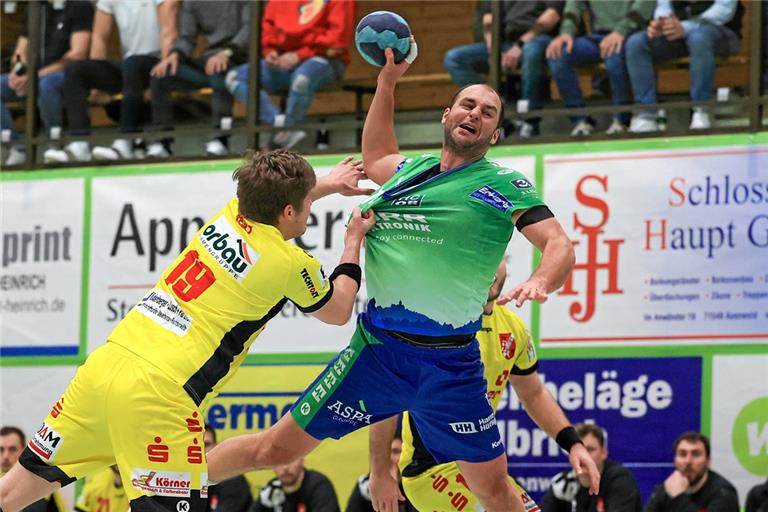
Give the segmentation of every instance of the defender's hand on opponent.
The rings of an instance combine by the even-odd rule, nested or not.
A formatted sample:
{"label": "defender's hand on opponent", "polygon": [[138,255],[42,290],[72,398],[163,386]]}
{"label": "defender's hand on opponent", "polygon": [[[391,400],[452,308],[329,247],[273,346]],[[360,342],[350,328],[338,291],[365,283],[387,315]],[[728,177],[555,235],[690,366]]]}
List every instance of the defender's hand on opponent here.
{"label": "defender's hand on opponent", "polygon": [[594,461],[583,444],[577,443],[571,447],[569,455],[569,461],[575,472],[581,485],[588,488],[590,495],[598,495],[600,484],[600,473]]}
{"label": "defender's hand on opponent", "polygon": [[418,50],[415,38],[411,35],[410,44],[410,51],[403,61],[397,64],[394,61],[394,51],[390,48],[386,48],[384,52],[386,59],[386,63],[382,68],[378,76],[377,82],[393,85],[407,70],[415,60],[418,54]]}
{"label": "defender's hand on opponent", "polygon": [[347,230],[345,236],[345,242],[359,242],[363,240],[367,232],[372,228],[375,223],[375,216],[373,210],[368,210],[364,215],[361,211],[359,207],[355,207],[353,211],[347,226]]}
{"label": "defender's hand on opponent", "polygon": [[362,188],[358,186],[360,180],[367,179],[367,175],[365,174],[362,160],[356,160],[351,156],[347,156],[332,169],[328,176],[336,188],[336,192],[344,196],[369,195],[374,192],[374,189],[366,188]]}

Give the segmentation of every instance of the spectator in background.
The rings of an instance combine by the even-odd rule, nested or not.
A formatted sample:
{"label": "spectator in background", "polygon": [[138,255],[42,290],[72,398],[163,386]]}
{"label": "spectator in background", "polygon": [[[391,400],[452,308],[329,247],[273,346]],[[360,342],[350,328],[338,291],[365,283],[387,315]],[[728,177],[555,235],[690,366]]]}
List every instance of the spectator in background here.
{"label": "spectator in background", "polygon": [[745,512],[768,512],[768,480],[762,484],[759,484],[753,487],[748,493],[745,505]]}
{"label": "spectator in background", "polygon": [[[161,0],[138,2],[125,2],[118,0],[97,0],[93,26],[93,32],[89,59],[74,63],[67,68],[64,84],[64,101],[69,133],[74,136],[89,135],[91,130],[89,114],[89,97],[92,88],[111,94],[122,92],[119,125],[122,136],[114,141],[111,147],[95,147],[92,152],[88,141],[76,140],[66,145],[64,149],[49,149],[44,154],[44,162],[49,163],[63,163],[75,161],[134,159],[133,139],[127,137],[141,130],[143,93],[149,82],[149,71],[158,62],[160,54],[160,41],[158,19],[158,11],[171,8],[174,3],[168,0],[157,5]],[[122,61],[107,60],[109,42],[114,20],[118,28],[122,55]]]}
{"label": "spectator in background", "polygon": [[[172,130],[174,126],[172,92],[176,90],[193,90],[205,87],[212,87],[212,123],[216,130],[227,131],[231,124],[233,100],[225,85],[224,76],[232,67],[247,61],[251,11],[250,2],[214,0],[183,2],[178,22],[178,36],[169,54],[153,69],[151,82],[153,123],[163,130]],[[229,154],[228,135],[221,133],[207,142],[205,148],[206,155],[221,156]],[[172,138],[165,138],[149,146],[147,153],[149,157],[163,158],[172,155]],[[193,57],[199,34],[207,41],[207,47],[199,57]]]}
{"label": "spectator in background", "polygon": [[[632,96],[625,58],[625,39],[632,33],[642,28],[650,18],[655,3],[651,0],[596,1],[580,0],[567,0],[559,35],[548,46],[546,52],[551,73],[568,108],[582,108],[586,106],[574,67],[594,65],[604,61],[610,83],[613,105],[624,105],[632,103]],[[571,136],[590,136],[594,130],[594,120],[584,114],[570,117],[574,125]],[[627,111],[614,114],[612,123],[605,134],[612,135],[626,131],[630,121],[630,115]],[[582,22],[582,12],[585,8],[589,12],[591,23],[591,34],[575,37]]]}
{"label": "spectator in background", "polygon": [[[3,426],[0,430],[0,478],[2,478],[17,462],[26,444],[26,439],[22,430],[14,426]],[[67,512],[67,508],[65,503],[59,492],[54,492],[46,498],[40,500],[23,509],[23,512]]]}
{"label": "spectator in background", "polygon": [[[43,127],[51,138],[57,138],[62,125],[62,89],[66,67],[73,62],[87,58],[91,35],[91,26],[93,18],[93,7],[90,1],[70,1],[66,3],[43,2],[41,6],[41,45],[39,58],[37,103]],[[23,145],[19,144],[20,135],[15,129],[13,120],[6,102],[18,100],[26,95],[28,82],[27,57],[29,41],[28,36],[28,14],[23,23],[11,60],[11,72],[0,76],[0,92],[2,101],[0,126],[3,142],[12,142],[11,148],[5,161],[5,166],[18,165],[25,161],[26,155]]]}
{"label": "spectator in background", "polygon": [[[358,480],[349,499],[345,512],[374,512],[374,509],[369,485],[370,477],[369,473],[358,478]],[[398,466],[403,447],[403,441],[400,433],[398,431],[393,438],[390,445],[390,452],[393,478],[400,482],[400,474]],[[397,512],[417,512],[417,510],[407,499],[398,503],[399,507]],[[404,492],[400,484],[400,493]]]}
{"label": "spectator in background", "polygon": [[[545,51],[555,33],[563,11],[564,1],[553,1],[505,0],[501,5],[503,34],[501,41],[501,65],[503,73],[510,74],[519,69],[521,77],[521,99],[528,100],[528,110],[539,110],[542,106],[547,85]],[[489,69],[492,17],[490,2],[483,2],[481,6],[484,37],[483,41],[450,49],[445,55],[444,66],[456,84],[462,86],[473,84],[485,83]],[[519,122],[517,129],[518,135],[526,139],[538,133],[539,118]]]}
{"label": "spectator in background", "polygon": [[734,486],[722,476],[710,469],[710,443],[708,437],[696,432],[687,432],[678,437],[673,446],[675,469],[663,483],[655,487],[645,507],[644,512],[739,512],[739,507],[737,492]]}
{"label": "spectator in background", "polygon": [[[353,34],[356,1],[352,0],[307,1],[303,0],[271,0],[266,5],[262,25],[262,58],[260,62],[260,121],[264,124],[280,127],[290,127],[304,119],[316,91],[328,84],[341,79],[349,62],[349,48]],[[227,77],[227,87],[240,102],[247,103],[249,65],[245,64],[232,71]],[[274,148],[292,148],[307,135],[303,130],[284,130],[276,133],[268,145]],[[269,94],[287,94],[285,112],[281,112],[270,99]]]}
{"label": "spectator in background", "polygon": [[75,512],[122,512],[130,509],[129,503],[117,465],[113,465],[108,469],[102,471],[90,477],[87,477],[85,485],[75,505]]}
{"label": "spectator in background", "polygon": [[250,512],[340,512],[337,496],[329,479],[324,474],[304,468],[304,459],[300,458],[292,463],[276,467],[273,472],[278,476],[261,489],[258,501],[254,502]]}
{"label": "spectator in background", "polygon": [[[656,76],[653,64],[655,60],[666,60],[690,55],[690,95],[693,102],[710,101],[713,97],[713,93],[716,63],[715,56],[728,56],[738,53],[743,8],[738,0],[684,1],[658,0],[653,20],[649,23],[646,30],[633,34],[626,43],[627,63],[635,104],[652,104],[657,103]],[[629,130],[636,133],[657,131],[656,112],[647,110],[635,115]],[[711,128],[711,116],[707,107],[697,105],[693,110],[690,126],[691,130]]]}
{"label": "spectator in background", "polygon": [[587,450],[597,466],[601,476],[599,494],[590,496],[588,490],[589,481],[583,481],[583,477],[577,478],[573,470],[560,473],[553,478],[549,491],[545,494],[540,504],[542,512],[642,512],[642,503],[639,490],[633,474],[619,463],[609,459],[604,431],[597,424],[581,424],[574,425]]}
{"label": "spectator in background", "polygon": [[[208,489],[208,493],[207,512],[247,512],[252,502],[252,497],[249,483],[243,475],[226,480],[211,486]],[[215,446],[217,441],[215,429],[211,425],[206,425],[204,435],[204,444],[206,453]]]}

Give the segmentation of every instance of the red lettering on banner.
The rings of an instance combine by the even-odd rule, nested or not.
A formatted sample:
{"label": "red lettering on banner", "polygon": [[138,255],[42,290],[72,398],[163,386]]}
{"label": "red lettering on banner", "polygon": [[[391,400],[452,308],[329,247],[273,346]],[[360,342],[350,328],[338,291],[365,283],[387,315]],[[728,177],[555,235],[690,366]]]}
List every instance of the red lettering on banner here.
{"label": "red lettering on banner", "polygon": [[668,202],[669,207],[680,207],[684,205],[686,200],[685,193],[681,189],[676,187],[677,184],[684,186],[685,184],[685,178],[681,177],[674,177],[670,182],[670,188],[674,195],[678,196],[680,201],[674,202],[671,198]]}
{"label": "red lettering on banner", "polygon": [[[607,202],[597,196],[589,195],[583,190],[584,185],[592,180],[602,185],[603,191],[608,192],[608,176],[586,175],[581,178],[576,185],[575,195],[580,204],[598,211],[601,215],[600,221],[593,225],[586,224],[580,220],[578,213],[574,213],[574,230],[580,230],[586,237],[586,262],[577,262],[559,294],[564,295],[579,295],[574,288],[573,277],[576,271],[586,271],[585,304],[575,301],[570,305],[569,312],[572,319],[578,322],[585,322],[592,318],[596,310],[597,280],[598,271],[608,270],[608,286],[599,293],[603,295],[624,293],[618,284],[618,270],[619,246],[624,243],[624,239],[603,240],[602,242],[608,249],[608,260],[604,262],[598,262],[598,242],[600,237],[604,232],[603,227],[609,220],[610,210]],[[581,240],[573,240],[574,247],[580,245]]]}

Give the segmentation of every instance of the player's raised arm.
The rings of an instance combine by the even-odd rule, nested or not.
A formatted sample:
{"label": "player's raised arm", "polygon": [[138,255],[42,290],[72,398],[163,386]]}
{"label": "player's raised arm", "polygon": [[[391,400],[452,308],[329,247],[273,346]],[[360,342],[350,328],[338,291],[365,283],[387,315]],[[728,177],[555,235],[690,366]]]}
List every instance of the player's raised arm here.
{"label": "player's raised arm", "polygon": [[394,175],[395,168],[404,158],[400,153],[395,133],[394,122],[394,107],[395,103],[394,94],[397,80],[404,74],[410,65],[416,59],[417,49],[415,39],[411,36],[411,50],[407,57],[400,64],[395,64],[393,51],[389,48],[385,49],[386,63],[381,70],[377,79],[377,88],[364,124],[362,139],[362,152],[365,165],[365,171],[369,178],[380,185],[384,183]]}

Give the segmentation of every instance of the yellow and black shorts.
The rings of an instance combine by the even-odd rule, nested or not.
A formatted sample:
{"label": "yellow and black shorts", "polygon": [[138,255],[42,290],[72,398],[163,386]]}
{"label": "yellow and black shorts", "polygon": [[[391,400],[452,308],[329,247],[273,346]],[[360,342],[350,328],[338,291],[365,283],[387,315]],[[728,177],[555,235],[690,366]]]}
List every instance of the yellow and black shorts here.
{"label": "yellow and black shorts", "polygon": [[[478,499],[472,494],[456,463],[449,463],[435,466],[415,477],[403,477],[402,482],[405,493],[411,504],[418,510],[424,512],[436,512],[461,511],[474,512],[480,510],[484,510]],[[538,505],[514,479],[509,477],[515,488],[520,494],[526,512],[540,512]]]}
{"label": "yellow and black shorts", "polygon": [[205,509],[208,481],[203,438],[204,422],[201,411],[178,383],[174,382],[150,363],[115,343],[107,343],[90,355],[30,441],[19,462],[28,470],[49,481],[64,485],[117,463],[133,511],[165,509],[175,511],[192,512]]}

